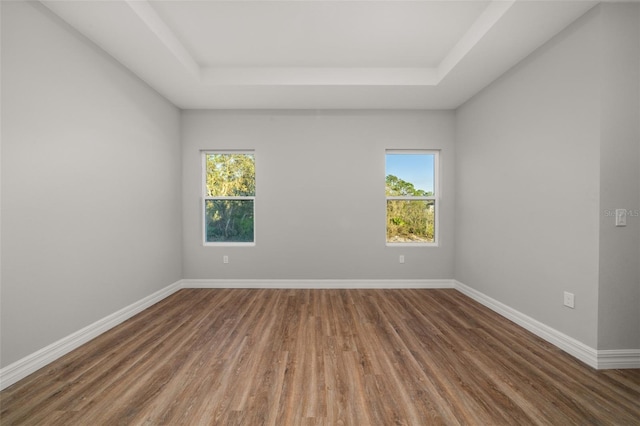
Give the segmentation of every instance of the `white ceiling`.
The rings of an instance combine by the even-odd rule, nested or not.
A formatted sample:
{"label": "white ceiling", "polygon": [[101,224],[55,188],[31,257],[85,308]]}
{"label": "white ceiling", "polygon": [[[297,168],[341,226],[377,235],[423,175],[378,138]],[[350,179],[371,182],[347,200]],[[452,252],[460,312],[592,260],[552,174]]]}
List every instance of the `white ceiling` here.
{"label": "white ceiling", "polygon": [[310,0],[259,1],[178,0],[162,1],[138,0],[78,1],[42,0],[46,6],[181,108],[228,108],[320,109],[333,108],[449,109],[457,107],[556,34],[597,3],[589,1],[537,0],[497,1]]}
{"label": "white ceiling", "polygon": [[436,67],[488,5],[488,1],[439,3],[431,2],[302,2],[298,1],[278,2],[192,2],[160,1],[152,3],[153,8],[200,65],[207,67],[243,66],[252,67]]}

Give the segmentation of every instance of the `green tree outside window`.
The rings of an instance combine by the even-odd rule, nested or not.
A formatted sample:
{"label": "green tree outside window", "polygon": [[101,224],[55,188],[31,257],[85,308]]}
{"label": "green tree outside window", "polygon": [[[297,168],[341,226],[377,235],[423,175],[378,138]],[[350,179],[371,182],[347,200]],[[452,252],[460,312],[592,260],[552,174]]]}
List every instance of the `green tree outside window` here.
{"label": "green tree outside window", "polygon": [[205,225],[205,243],[251,243],[255,241],[254,225],[255,197],[255,159],[253,154],[243,153],[205,153],[205,165],[206,175],[204,203]]}
{"label": "green tree outside window", "polygon": [[388,152],[386,158],[386,167],[385,192],[387,200],[386,209],[386,243],[436,243],[436,199],[435,195],[436,163],[436,152],[413,152],[409,153],[397,152]]}

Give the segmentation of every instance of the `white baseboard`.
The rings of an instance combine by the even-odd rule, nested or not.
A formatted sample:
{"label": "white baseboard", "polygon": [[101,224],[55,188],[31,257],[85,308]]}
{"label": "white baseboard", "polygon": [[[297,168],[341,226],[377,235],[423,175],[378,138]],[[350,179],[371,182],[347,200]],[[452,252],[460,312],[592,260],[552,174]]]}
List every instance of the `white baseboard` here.
{"label": "white baseboard", "polygon": [[384,280],[326,280],[320,279],[316,280],[300,279],[269,280],[259,279],[252,280],[222,279],[182,279],[182,288],[257,288],[290,289],[399,289],[414,288],[431,289],[454,288],[454,281],[450,279]]}
{"label": "white baseboard", "polygon": [[620,350],[597,350],[565,334],[502,303],[454,279],[454,288],[473,299],[543,339],[559,348],[595,369],[640,368],[640,349]]}
{"label": "white baseboard", "polygon": [[170,285],[104,318],[33,353],[5,367],[0,370],[0,390],[4,389],[80,346],[128,319],[147,308],[172,294],[181,288],[181,280]]}
{"label": "white baseboard", "polygon": [[640,349],[631,349],[627,350],[598,350],[598,369],[640,369]]}

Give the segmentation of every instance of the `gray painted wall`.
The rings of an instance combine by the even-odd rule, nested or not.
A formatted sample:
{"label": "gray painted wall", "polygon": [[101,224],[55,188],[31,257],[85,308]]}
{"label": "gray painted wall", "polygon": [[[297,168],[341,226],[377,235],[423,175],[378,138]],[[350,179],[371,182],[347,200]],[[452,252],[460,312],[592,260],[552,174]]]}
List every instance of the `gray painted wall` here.
{"label": "gray painted wall", "polygon": [[[458,110],[456,150],[456,260],[455,279],[592,347],[596,347],[598,312],[600,114],[599,14],[591,12],[572,25],[472,99]],[[563,307],[564,290],[575,293],[575,310]]]}
{"label": "gray painted wall", "polygon": [[606,4],[601,6],[602,45],[602,106],[600,196],[601,210],[606,213],[622,207],[632,213],[627,219],[627,227],[615,227],[614,217],[602,213],[600,223],[599,303],[598,318],[598,349],[631,349],[640,348],[640,268],[639,258],[640,234],[640,166],[638,149],[640,138],[640,48],[640,4]]}
{"label": "gray painted wall", "polygon": [[[450,279],[453,274],[454,113],[450,111],[412,112],[349,112],[345,111],[323,112],[304,111],[242,112],[184,111],[182,117],[183,167],[183,233],[184,237],[183,260],[185,278],[202,279]],[[440,215],[440,247],[385,247],[384,159],[386,148],[413,149],[441,149],[442,200]],[[256,149],[256,247],[229,248],[204,247],[202,243],[201,184],[201,149]],[[398,264],[399,254],[405,254],[406,264]],[[229,264],[222,264],[223,255],[229,255]]]}
{"label": "gray painted wall", "polygon": [[[627,228],[616,228],[608,212],[616,208],[639,209],[638,188],[640,184],[638,154],[639,80],[638,5],[612,4],[596,7],[458,110],[456,152],[456,279],[594,348],[601,349],[635,349],[640,347],[640,278],[637,261],[640,231],[637,217],[629,217]],[[565,290],[575,294],[575,310],[562,306],[562,294]]]}
{"label": "gray painted wall", "polygon": [[2,2],[2,210],[1,365],[5,366],[181,279],[181,232],[179,111],[129,72],[37,4]]}

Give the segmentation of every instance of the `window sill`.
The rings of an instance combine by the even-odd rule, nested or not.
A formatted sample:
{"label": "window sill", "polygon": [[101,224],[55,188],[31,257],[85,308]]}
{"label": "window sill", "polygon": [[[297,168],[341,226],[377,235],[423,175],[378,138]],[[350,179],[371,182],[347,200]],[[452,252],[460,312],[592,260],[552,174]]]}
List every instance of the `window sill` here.
{"label": "window sill", "polygon": [[403,243],[391,243],[387,242],[385,247],[439,247],[439,243],[409,243],[411,242]]}
{"label": "window sill", "polygon": [[256,245],[255,242],[207,242],[202,244],[205,247],[253,247]]}

